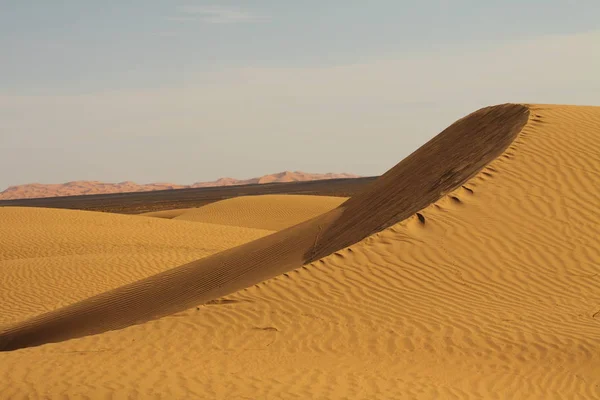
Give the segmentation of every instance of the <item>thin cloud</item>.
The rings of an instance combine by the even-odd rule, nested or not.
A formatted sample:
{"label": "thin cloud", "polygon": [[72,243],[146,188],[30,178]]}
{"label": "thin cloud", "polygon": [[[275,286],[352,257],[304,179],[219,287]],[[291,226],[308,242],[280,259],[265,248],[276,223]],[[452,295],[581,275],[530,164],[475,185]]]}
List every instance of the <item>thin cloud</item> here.
{"label": "thin cloud", "polygon": [[264,21],[268,19],[267,17],[255,14],[238,8],[234,8],[219,6],[183,6],[178,8],[179,12],[186,15],[182,16],[169,17],[169,20],[183,22],[196,20],[208,23],[221,24],[234,23],[255,22]]}

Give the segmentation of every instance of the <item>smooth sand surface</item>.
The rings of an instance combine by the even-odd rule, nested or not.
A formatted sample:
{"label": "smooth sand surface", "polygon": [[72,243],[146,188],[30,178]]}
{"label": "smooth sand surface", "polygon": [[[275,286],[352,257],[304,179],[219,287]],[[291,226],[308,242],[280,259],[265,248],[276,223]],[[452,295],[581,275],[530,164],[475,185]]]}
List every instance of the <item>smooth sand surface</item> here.
{"label": "smooth sand surface", "polygon": [[144,215],[168,218],[167,215],[172,215],[171,219],[191,221],[278,231],[295,225],[323,214],[339,206],[348,198],[325,196],[295,195],[260,195],[238,197],[209,204],[198,208],[175,210],[144,214]]}
{"label": "smooth sand surface", "polygon": [[[0,333],[0,347],[10,351],[0,353],[0,384],[6,398],[364,398],[425,398],[590,399],[600,397],[600,180],[600,107],[535,106],[525,114],[519,107],[492,108],[478,112],[458,122],[387,173],[364,192],[330,212],[299,225],[28,320],[29,313]],[[25,300],[15,291],[5,308],[12,309]],[[450,152],[452,157],[443,161],[431,157]],[[458,140],[461,128],[469,144]]]}
{"label": "smooth sand surface", "polygon": [[181,215],[189,211],[196,210],[197,206],[192,208],[184,208],[165,210],[148,212],[139,214],[138,215],[149,217],[161,218],[168,219],[172,219]]}

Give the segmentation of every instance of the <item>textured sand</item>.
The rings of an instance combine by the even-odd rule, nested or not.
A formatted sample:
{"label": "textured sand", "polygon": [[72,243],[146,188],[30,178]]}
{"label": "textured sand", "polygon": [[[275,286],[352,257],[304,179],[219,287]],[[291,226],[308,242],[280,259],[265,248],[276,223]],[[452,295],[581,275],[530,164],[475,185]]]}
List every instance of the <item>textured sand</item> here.
{"label": "textured sand", "polygon": [[55,309],[174,267],[268,235],[272,231],[181,221],[171,221],[114,214],[67,210],[6,207],[0,210],[0,325]]}
{"label": "textured sand", "polygon": [[[600,248],[597,237],[600,225],[600,107],[531,106],[526,126],[499,156],[461,185],[451,173],[445,179],[460,186],[452,191],[434,193],[427,184],[417,193],[437,198],[417,209],[419,215],[397,215],[392,212],[404,192],[385,194],[379,191],[396,187],[398,174],[391,171],[363,194],[324,216],[188,265],[187,271],[246,253],[251,265],[265,247],[275,259],[261,258],[263,267],[279,260],[289,266],[306,258],[314,260],[335,247],[351,245],[324,258],[205,304],[120,330],[0,354],[0,385],[6,398],[46,397],[101,398],[476,398],[592,399],[600,396]],[[314,243],[311,253],[296,259],[278,249],[289,240],[303,247],[303,238],[314,229],[323,244]],[[351,209],[371,198],[371,209],[382,211],[357,231],[346,232],[365,216]],[[104,303],[85,302],[78,308],[90,315]],[[22,300],[16,291],[5,307],[12,310]],[[82,327],[98,327],[75,318],[74,334]],[[407,199],[408,211],[424,202],[420,199]],[[135,299],[144,298],[135,284]],[[108,304],[121,304],[107,294]],[[253,276],[260,276],[260,269],[251,269]],[[50,321],[41,319],[40,330]],[[368,236],[356,244],[354,237]],[[57,286],[45,289],[58,294]],[[429,182],[424,174],[417,181]],[[3,250],[6,235],[0,241]]]}

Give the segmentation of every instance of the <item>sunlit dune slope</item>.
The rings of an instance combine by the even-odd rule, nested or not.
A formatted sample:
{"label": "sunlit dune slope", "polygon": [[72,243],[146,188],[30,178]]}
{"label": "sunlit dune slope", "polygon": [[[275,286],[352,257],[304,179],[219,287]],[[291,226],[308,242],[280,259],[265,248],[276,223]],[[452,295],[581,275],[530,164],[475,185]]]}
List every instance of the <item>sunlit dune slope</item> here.
{"label": "sunlit dune slope", "polygon": [[170,221],[114,214],[67,210],[3,207],[0,211],[0,314],[0,324],[11,322],[58,308],[123,285],[155,274],[192,260],[198,259],[267,235],[270,231],[182,221]]}
{"label": "sunlit dune slope", "polygon": [[334,210],[313,219],[277,233],[170,270],[8,327],[0,335],[0,349],[8,350],[78,337],[124,327],[177,312],[247,287],[325,256],[357,242],[378,231],[403,220],[462,185],[508,148],[530,117],[528,108],[520,105],[502,105],[482,109],[458,121],[378,179],[371,187]]}
{"label": "sunlit dune slope", "polygon": [[271,230],[281,230],[318,216],[335,208],[342,204],[348,198],[321,196],[299,195],[261,195],[259,196],[250,196],[238,197],[209,204],[199,208],[189,209],[173,218],[174,219],[226,225]]}
{"label": "sunlit dune slope", "polygon": [[256,196],[242,196],[211,203],[202,207],[168,210],[139,214],[143,216],[190,221],[272,230],[276,231],[284,229],[320,215],[337,207],[349,198],[342,197],[303,195],[260,195]]}

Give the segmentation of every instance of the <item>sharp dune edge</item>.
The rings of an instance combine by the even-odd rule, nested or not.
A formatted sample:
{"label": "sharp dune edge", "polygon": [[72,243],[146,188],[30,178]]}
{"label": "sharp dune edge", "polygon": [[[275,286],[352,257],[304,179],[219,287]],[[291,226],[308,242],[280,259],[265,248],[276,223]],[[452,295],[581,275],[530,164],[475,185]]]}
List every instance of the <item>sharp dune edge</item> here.
{"label": "sharp dune edge", "polygon": [[[461,119],[377,180],[371,187],[331,211],[300,224],[32,318],[7,325],[0,334],[0,349],[9,350],[79,338],[0,354],[0,371],[8,398],[65,394],[96,399],[103,396],[153,398],[159,393],[172,398],[492,398],[599,398],[600,392],[600,251],[597,240],[600,203],[600,107],[502,105],[486,108]],[[85,362],[85,373],[78,372]]]}

